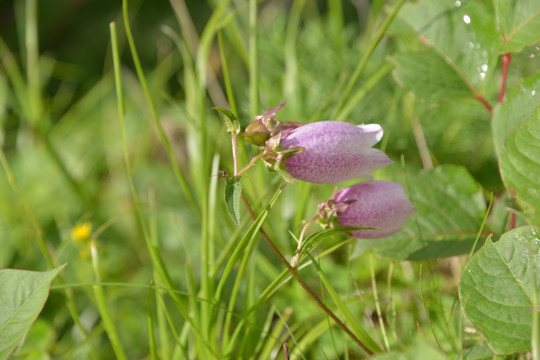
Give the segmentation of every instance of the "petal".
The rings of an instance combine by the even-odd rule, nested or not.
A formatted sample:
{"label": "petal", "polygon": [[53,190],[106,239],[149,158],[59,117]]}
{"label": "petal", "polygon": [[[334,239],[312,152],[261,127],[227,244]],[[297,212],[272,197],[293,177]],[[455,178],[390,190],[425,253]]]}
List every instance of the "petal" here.
{"label": "petal", "polygon": [[370,148],[381,138],[383,132],[381,127],[376,124],[361,125],[357,126],[349,123],[334,121],[322,121],[302,126],[291,131],[279,144],[284,147],[295,146],[302,146],[305,150],[289,158],[285,162],[286,169],[292,176],[300,180],[316,183],[334,183],[369,176],[369,172],[385,167],[392,162],[382,151]]}
{"label": "petal", "polygon": [[291,176],[300,180],[315,183],[336,183],[356,178],[371,177],[370,172],[383,168],[392,163],[392,160],[383,152],[377,149],[368,148],[361,152],[354,154],[355,153],[333,155],[329,153],[324,156],[317,156],[304,151],[290,158],[285,161],[285,167]]}
{"label": "petal", "polygon": [[365,134],[371,136],[370,141],[371,139],[371,145],[368,146],[373,146],[381,140],[383,136],[383,131],[382,127],[378,124],[364,124],[356,126]]}
{"label": "petal", "polygon": [[353,236],[359,238],[379,238],[389,236],[401,230],[404,224],[414,211],[414,207],[408,199],[401,184],[391,182],[377,181],[367,181],[342,190],[336,194],[336,201],[356,200],[345,211],[338,215],[339,222],[344,226],[366,226],[380,228],[377,230],[361,230],[352,232]]}
{"label": "petal", "polygon": [[377,143],[382,136],[382,128],[376,124],[363,125],[357,126],[346,122],[330,121],[321,121],[313,123],[307,124],[296,129],[289,134],[281,143],[282,146],[298,146],[314,148],[325,148],[320,151],[326,151],[336,149],[342,149],[342,151],[356,151],[370,147]]}

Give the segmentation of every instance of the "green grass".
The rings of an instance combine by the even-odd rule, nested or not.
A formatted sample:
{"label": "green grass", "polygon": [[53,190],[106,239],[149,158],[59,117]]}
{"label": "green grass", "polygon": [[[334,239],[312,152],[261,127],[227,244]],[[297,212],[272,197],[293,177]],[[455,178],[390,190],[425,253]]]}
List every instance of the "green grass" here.
{"label": "green grass", "polygon": [[[44,3],[16,1],[18,14],[12,29],[0,38],[0,118],[2,137],[0,187],[0,268],[46,270],[67,262],[67,268],[53,285],[49,300],[14,359],[96,359],[284,359],[284,344],[293,359],[355,359],[390,350],[400,351],[422,341],[452,358],[464,358],[468,348],[486,344],[462,317],[456,288],[466,256],[417,263],[378,258],[373,251],[356,251],[355,241],[338,234],[315,242],[296,269],[290,266],[303,225],[316,214],[316,205],[331,196],[333,185],[286,184],[259,162],[242,177],[242,195],[238,225],[226,211],[225,187],[218,170],[228,169],[232,175],[258,153],[255,147],[230,134],[214,107],[230,108],[244,128],[254,116],[286,100],[289,104],[277,115],[279,120],[308,122],[330,119],[362,123],[379,122],[386,129],[383,147],[396,163],[375,176],[381,179],[402,179],[427,167],[421,153],[436,164],[461,163],[488,189],[499,195],[504,187],[491,175],[498,165],[488,139],[477,139],[474,132],[489,131],[488,114],[476,103],[466,103],[469,113],[448,126],[432,120],[434,107],[410,97],[390,76],[394,65],[387,60],[401,49],[418,47],[396,18],[405,1],[374,1],[364,22],[349,2],[275,1],[211,1],[201,7],[174,0],[166,11],[152,12],[147,2],[124,0],[112,10],[108,38],[100,37],[101,52],[89,45],[87,57],[71,64],[54,53],[67,54],[74,43],[68,42],[50,51],[39,44],[51,44],[54,25],[40,26],[40,19],[52,16]],[[76,77],[65,68],[83,69],[87,60],[104,64],[102,72],[86,78],[84,70]],[[92,233],[76,242],[70,232],[82,222],[92,223]],[[101,35],[105,27],[90,14],[74,17],[83,26],[95,27]],[[428,150],[417,145],[420,132],[427,140]],[[464,158],[462,153],[476,148],[478,158]],[[444,103],[437,108],[451,115],[451,105]],[[480,113],[474,124],[468,119]]]}

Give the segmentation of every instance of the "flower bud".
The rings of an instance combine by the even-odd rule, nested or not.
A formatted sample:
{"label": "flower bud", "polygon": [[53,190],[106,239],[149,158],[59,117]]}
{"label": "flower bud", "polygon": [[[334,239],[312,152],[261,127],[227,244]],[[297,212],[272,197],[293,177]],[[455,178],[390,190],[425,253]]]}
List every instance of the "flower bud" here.
{"label": "flower bud", "polygon": [[351,233],[354,238],[382,238],[393,234],[401,230],[404,224],[414,211],[414,207],[408,199],[401,184],[392,182],[378,181],[366,181],[341,190],[333,195],[328,201],[319,205],[319,215],[324,223],[331,223],[337,219],[337,223],[342,226],[373,227],[378,229],[357,230]]}
{"label": "flower bud", "polygon": [[280,148],[286,148],[291,147],[304,149],[285,159],[284,164],[285,168],[293,178],[314,183],[336,183],[356,178],[371,177],[369,172],[385,167],[393,162],[382,151],[372,148],[382,137],[383,131],[380,125],[376,124],[361,125],[357,126],[349,123],[336,121],[319,121],[293,129],[280,139]]}
{"label": "flower bud", "polygon": [[245,131],[240,134],[245,138],[245,140],[257,146],[264,147],[266,141],[283,130],[299,127],[304,125],[303,123],[295,122],[289,122],[279,121],[275,119],[277,112],[285,106],[287,102],[285,102],[275,107],[266,110],[264,114],[255,116],[253,122],[246,127]]}

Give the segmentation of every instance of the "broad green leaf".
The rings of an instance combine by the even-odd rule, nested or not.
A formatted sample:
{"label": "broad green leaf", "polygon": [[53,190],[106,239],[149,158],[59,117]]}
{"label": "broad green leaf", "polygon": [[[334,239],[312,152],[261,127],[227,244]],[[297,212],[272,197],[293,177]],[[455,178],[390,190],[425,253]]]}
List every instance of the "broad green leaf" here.
{"label": "broad green leaf", "polygon": [[540,40],[540,11],[538,11],[528,19],[511,33],[509,35],[506,42],[501,46],[499,50],[503,53],[510,52],[520,52],[525,46],[530,45],[536,43]]}
{"label": "broad green leaf", "polygon": [[232,177],[227,180],[225,191],[225,202],[227,210],[229,214],[237,225],[238,225],[240,218],[240,202],[242,190],[242,185],[241,178],[237,177]]}
{"label": "broad green leaf", "polygon": [[387,238],[363,240],[358,240],[358,251],[362,251],[368,248],[375,248],[380,256],[396,259],[421,260],[453,256],[468,253],[473,245],[486,212],[486,204],[481,188],[464,168],[455,166],[444,166],[416,176],[411,176],[404,183],[405,188],[409,188],[408,195],[416,210],[416,215],[410,218],[405,225],[403,230]]}
{"label": "broad green leaf", "polygon": [[457,99],[469,97],[473,97],[474,93],[457,71],[456,68],[447,63],[443,57],[432,49],[428,48],[426,51],[402,53],[394,58],[395,66],[394,75],[397,81],[417,96],[429,102],[438,102],[443,99]]}
{"label": "broad green leaf", "polygon": [[508,353],[528,351],[531,347],[531,332],[532,314],[538,287],[540,283],[540,268],[536,265],[540,263],[540,229],[528,226],[515,229],[502,235],[499,241],[495,243],[488,239],[480,251],[469,261],[460,278],[459,292],[462,308],[467,318],[481,331],[493,350],[497,353]]}
{"label": "broad green leaf", "polygon": [[540,72],[533,76],[523,80],[511,89],[507,94],[505,101],[494,108],[492,122],[493,136],[497,154],[499,154],[505,138],[511,131],[516,126],[528,118],[534,113],[536,106],[540,105]]}
{"label": "broad green leaf", "polygon": [[49,295],[49,288],[52,282],[55,278],[66,266],[66,264],[55,269],[43,272],[39,272],[20,270],[0,270],[0,359],[4,359],[8,357],[21,342],[24,336],[31,326],[41,311]]}
{"label": "broad green leaf", "polygon": [[501,174],[506,186],[516,197],[524,212],[530,216],[529,220],[531,224],[540,225],[540,107],[537,107],[535,113],[527,120],[514,129],[508,136],[504,142],[500,157],[500,164]]}
{"label": "broad green leaf", "polygon": [[413,346],[402,351],[401,352],[393,351],[380,355],[369,358],[375,360],[415,360],[419,359],[440,360],[448,359],[448,357],[438,351],[429,345],[423,342],[419,342]]}
{"label": "broad green leaf", "polygon": [[540,2],[536,0],[522,0],[518,1],[500,0],[494,0],[497,20],[500,25],[501,31],[506,41],[500,46],[500,52],[520,52],[525,46],[534,44],[540,40]]}
{"label": "broad green leaf", "polygon": [[452,63],[459,74],[481,93],[489,87],[489,81],[496,68],[498,56],[497,48],[501,42],[500,34],[496,23],[487,6],[479,1],[442,1],[420,0],[416,2],[410,2],[401,10],[399,21],[407,28],[415,33],[423,44],[435,49],[446,58],[448,62]]}

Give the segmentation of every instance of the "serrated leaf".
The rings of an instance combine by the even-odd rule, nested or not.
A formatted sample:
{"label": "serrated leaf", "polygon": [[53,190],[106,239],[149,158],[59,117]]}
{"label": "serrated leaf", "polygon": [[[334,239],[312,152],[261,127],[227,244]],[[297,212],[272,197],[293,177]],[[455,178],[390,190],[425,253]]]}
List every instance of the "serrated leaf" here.
{"label": "serrated leaf", "polygon": [[467,264],[460,278],[459,291],[460,299],[463,311],[472,324],[479,328],[493,350],[497,353],[508,353],[528,351],[531,347],[532,315],[535,306],[534,301],[540,282],[540,269],[536,264],[540,264],[540,239],[539,228],[528,226],[515,229],[502,235],[499,241],[494,244],[489,238],[481,250]]}
{"label": "serrated leaf", "polygon": [[401,231],[389,237],[375,240],[358,240],[357,250],[362,251],[368,248],[375,248],[380,256],[396,259],[421,260],[454,256],[468,253],[473,245],[486,212],[486,205],[482,190],[465,168],[454,166],[444,166],[419,175],[410,177],[402,183],[408,191],[408,195],[416,210],[416,215],[410,218]]}
{"label": "serrated leaf", "polygon": [[534,44],[540,40],[540,2],[536,0],[523,0],[519,1],[497,0],[494,2],[497,20],[499,24],[503,35],[506,41],[499,48],[499,52],[520,52],[525,46]]}
{"label": "serrated leaf", "polygon": [[240,133],[241,129],[241,127],[237,117],[230,110],[220,107],[215,107],[212,109],[214,109],[225,115],[224,118],[227,131],[227,132],[236,134]]}
{"label": "serrated leaf", "polygon": [[55,269],[43,272],[39,272],[20,270],[0,270],[0,359],[5,359],[12,353],[21,342],[24,336],[40,313],[48,297],[50,285],[55,278],[66,266],[66,264]]}
{"label": "serrated leaf", "polygon": [[225,191],[225,199],[226,209],[237,226],[240,219],[240,203],[242,188],[241,178],[237,177],[232,177],[227,180]]}
{"label": "serrated leaf", "polygon": [[496,149],[496,153],[499,154],[505,138],[511,131],[515,127],[531,116],[534,112],[537,105],[540,105],[540,72],[529,78],[524,79],[510,90],[507,94],[505,101],[494,108],[492,120],[492,125],[494,141]]}
{"label": "serrated leaf", "polygon": [[503,180],[506,186],[516,197],[524,212],[530,217],[529,222],[534,225],[540,225],[540,107],[537,107],[535,113],[527,120],[513,130],[506,139],[503,145],[500,158],[500,167]]}
{"label": "serrated leaf", "polygon": [[540,39],[540,11],[533,15],[511,33],[509,35],[506,42],[500,46],[499,51],[503,53],[510,52],[520,52],[525,46],[530,45],[537,43]]}
{"label": "serrated leaf", "polygon": [[435,103],[445,99],[458,99],[462,98],[473,97],[474,93],[457,71],[456,68],[449,65],[442,56],[431,49],[427,49],[426,51],[402,53],[394,58],[395,68],[394,73],[395,79],[406,88],[417,96],[429,102]]}

